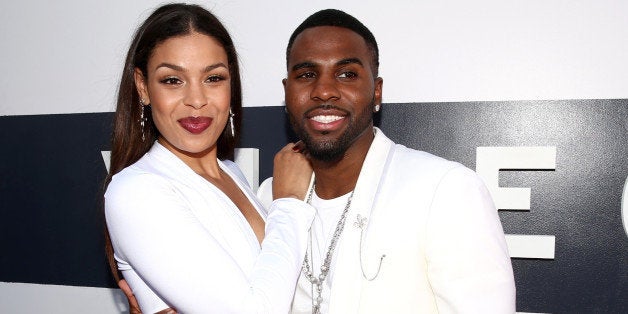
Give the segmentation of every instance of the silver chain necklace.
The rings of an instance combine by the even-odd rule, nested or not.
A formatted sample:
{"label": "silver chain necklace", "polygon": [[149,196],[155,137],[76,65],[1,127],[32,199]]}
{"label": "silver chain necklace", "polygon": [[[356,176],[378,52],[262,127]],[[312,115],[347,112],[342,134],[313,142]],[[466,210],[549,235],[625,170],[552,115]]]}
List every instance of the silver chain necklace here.
{"label": "silver chain necklace", "polygon": [[[346,219],[346,215],[350,207],[353,195],[355,190],[353,190],[350,195],[344,209],[338,222],[324,260],[320,268],[320,273],[317,278],[311,270],[309,263],[307,251],[306,253],[302,268],[305,276],[312,285],[313,291],[315,285],[317,296],[312,295],[312,314],[319,314],[322,301],[322,293],[323,283],[328,275],[334,250],[337,242],[344,229]],[[313,193],[314,195],[315,184],[313,184],[308,194],[306,202],[310,204]],[[310,235],[310,242],[311,240],[311,233]]]}

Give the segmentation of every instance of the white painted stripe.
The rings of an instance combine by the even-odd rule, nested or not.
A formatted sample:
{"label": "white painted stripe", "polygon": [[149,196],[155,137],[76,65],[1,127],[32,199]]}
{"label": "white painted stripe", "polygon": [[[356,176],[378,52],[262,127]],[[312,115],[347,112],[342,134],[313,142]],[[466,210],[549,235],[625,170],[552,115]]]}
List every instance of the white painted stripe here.
{"label": "white painted stripe", "polygon": [[128,313],[128,306],[125,295],[118,289],[66,286],[0,282],[0,313],[24,314],[39,313],[88,313],[99,314]]}
{"label": "white painted stripe", "polygon": [[[123,293],[118,289],[48,285],[0,282],[0,313],[25,314],[37,313],[62,314],[84,313],[101,314],[128,313],[128,307],[126,299]],[[535,314],[537,313],[517,312],[517,314]]]}
{"label": "white painted stripe", "polygon": [[497,209],[518,210],[530,210],[531,192],[531,188],[499,187],[499,174],[501,169],[552,170],[556,168],[556,162],[557,148],[554,146],[546,146],[528,147],[516,146],[514,147],[477,147],[476,152],[476,171],[483,180],[493,199]]}
{"label": "white painted stripe", "polygon": [[625,182],[622,197],[621,211],[622,213],[622,221],[625,233],[628,235],[628,177]]}
{"label": "white painted stripe", "polygon": [[108,173],[110,170],[110,165],[111,151],[101,151],[101,156],[102,154],[103,161]]}
{"label": "white painted stripe", "polygon": [[234,161],[238,166],[245,176],[252,190],[256,193],[259,186],[259,149],[255,148],[236,148],[234,155]]}
{"label": "white painted stripe", "polygon": [[[252,190],[256,192],[259,186],[259,149],[255,148],[236,148],[234,155],[235,162],[238,166],[245,176]],[[101,151],[102,158],[104,163],[108,172],[110,169],[110,163],[111,151]]]}
{"label": "white painted stripe", "polygon": [[507,234],[505,236],[511,258],[529,258],[550,259],[554,259],[555,255],[555,236],[549,235],[523,235]]}

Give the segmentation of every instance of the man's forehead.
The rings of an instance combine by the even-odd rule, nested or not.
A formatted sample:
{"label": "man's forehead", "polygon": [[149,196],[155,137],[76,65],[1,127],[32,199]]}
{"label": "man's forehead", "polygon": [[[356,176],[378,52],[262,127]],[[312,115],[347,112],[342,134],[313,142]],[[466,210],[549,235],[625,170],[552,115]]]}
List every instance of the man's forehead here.
{"label": "man's forehead", "polygon": [[338,62],[350,63],[354,62],[346,60],[358,60],[360,64],[364,64],[370,56],[370,52],[365,41],[360,35],[349,29],[341,27],[331,26],[317,26],[305,30],[298,35],[295,39],[289,55],[289,64],[302,62],[319,63],[340,63]]}
{"label": "man's forehead", "polygon": [[293,49],[307,39],[311,40],[315,40],[319,42],[323,42],[339,40],[349,40],[361,42],[366,48],[366,41],[361,35],[354,31],[348,28],[336,26],[314,26],[316,27],[311,27],[304,30],[298,35],[296,37],[293,43],[292,49]]}

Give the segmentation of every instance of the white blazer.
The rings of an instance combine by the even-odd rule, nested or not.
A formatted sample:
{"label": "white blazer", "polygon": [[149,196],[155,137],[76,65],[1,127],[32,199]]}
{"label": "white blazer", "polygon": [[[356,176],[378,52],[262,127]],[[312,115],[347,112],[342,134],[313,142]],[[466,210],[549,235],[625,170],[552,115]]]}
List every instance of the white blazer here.
{"label": "white blazer", "polygon": [[165,147],[157,143],[137,162],[113,176],[105,195],[105,214],[118,266],[135,294],[143,312],[153,313],[171,306],[181,313],[284,313],[288,311],[307,245],[308,232],[315,211],[303,202],[292,199],[281,199],[274,201],[267,216],[236,165],[231,161],[218,162],[222,170],[231,177],[251,203],[266,220],[265,237],[261,246],[246,219],[225,193],[196,173]]}
{"label": "white blazer", "polygon": [[[472,171],[460,164],[394,143],[377,128],[375,138],[368,152],[357,182],[345,229],[336,248],[335,265],[328,313],[515,313],[515,287],[511,264],[501,224],[492,200],[481,179]],[[268,179],[260,187],[258,194],[265,204],[272,198],[271,184]],[[297,291],[295,298],[312,298]],[[358,217],[362,217],[363,227],[359,226]],[[379,270],[380,258],[385,254]],[[374,280],[367,280],[377,274]]]}

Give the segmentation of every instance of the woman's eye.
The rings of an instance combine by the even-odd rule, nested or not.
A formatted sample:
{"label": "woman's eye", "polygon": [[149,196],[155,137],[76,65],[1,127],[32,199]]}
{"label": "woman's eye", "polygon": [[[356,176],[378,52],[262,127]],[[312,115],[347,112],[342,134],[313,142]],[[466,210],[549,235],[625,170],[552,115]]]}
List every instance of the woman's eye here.
{"label": "woman's eye", "polygon": [[219,82],[225,80],[225,78],[223,76],[219,75],[213,75],[207,78],[208,83],[209,82],[214,82],[212,83]]}
{"label": "woman's eye", "polygon": [[160,83],[170,85],[178,85],[182,83],[182,81],[175,77],[168,77],[161,80]]}
{"label": "woman's eye", "polygon": [[342,78],[353,78],[357,77],[357,74],[354,72],[346,71],[348,72],[343,72],[337,77]]}

